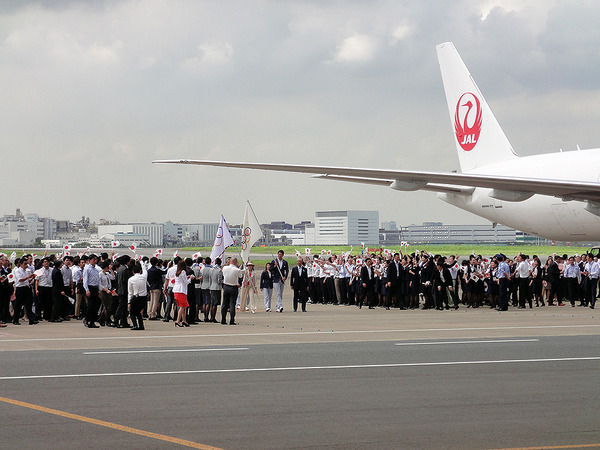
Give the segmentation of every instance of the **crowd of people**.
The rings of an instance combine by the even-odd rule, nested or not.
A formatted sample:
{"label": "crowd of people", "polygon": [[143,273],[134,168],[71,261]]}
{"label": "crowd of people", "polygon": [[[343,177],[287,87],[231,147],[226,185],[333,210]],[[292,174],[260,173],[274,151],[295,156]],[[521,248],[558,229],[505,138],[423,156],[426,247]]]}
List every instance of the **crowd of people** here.
{"label": "crowd of people", "polygon": [[[369,308],[426,309],[439,310],[487,307],[505,311],[511,306],[517,308],[572,305],[595,308],[600,266],[595,255],[549,256],[543,264],[539,257],[520,254],[511,260],[501,253],[487,259],[474,254],[460,261],[458,256],[433,255],[423,251],[411,254],[374,252],[363,255],[299,256],[291,269],[281,249],[275,258],[258,274],[252,261],[240,266],[236,258],[176,258],[167,261],[154,257],[131,258],[128,254],[115,258],[106,253],[72,256],[49,255],[36,260],[29,254],[12,260],[5,255],[0,256],[0,326],[19,325],[23,319],[32,326],[43,320],[55,323],[76,319],[89,328],[103,326],[144,330],[144,320],[173,321],[178,328],[203,322],[235,325],[236,311],[255,313],[262,301],[266,313],[271,312],[273,294],[275,294],[275,312],[283,313],[283,295],[286,283],[293,292],[293,311],[306,311],[307,303],[364,306]],[[220,318],[216,317],[220,305]]]}

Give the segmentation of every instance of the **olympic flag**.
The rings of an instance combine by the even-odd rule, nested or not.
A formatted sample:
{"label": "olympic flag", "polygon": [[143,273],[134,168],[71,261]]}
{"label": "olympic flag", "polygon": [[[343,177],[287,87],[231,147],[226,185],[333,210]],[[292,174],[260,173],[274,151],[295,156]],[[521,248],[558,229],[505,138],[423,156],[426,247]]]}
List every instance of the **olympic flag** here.
{"label": "olympic flag", "polygon": [[255,242],[262,238],[263,234],[257,219],[251,211],[250,204],[247,202],[244,215],[242,239],[241,246],[241,255],[244,265],[248,262],[250,255],[250,251]]}
{"label": "olympic flag", "polygon": [[223,216],[221,215],[220,223],[217,232],[211,254],[210,256],[212,261],[216,259],[221,257],[225,251],[225,249],[233,245],[234,241],[230,233],[225,220]]}

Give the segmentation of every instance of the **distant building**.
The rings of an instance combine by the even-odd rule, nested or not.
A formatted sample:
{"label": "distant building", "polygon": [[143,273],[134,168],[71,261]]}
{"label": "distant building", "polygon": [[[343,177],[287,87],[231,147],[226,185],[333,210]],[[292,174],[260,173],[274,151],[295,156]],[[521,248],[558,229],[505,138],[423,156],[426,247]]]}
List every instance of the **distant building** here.
{"label": "distant building", "polygon": [[391,231],[396,231],[398,230],[397,223],[394,221],[389,221],[385,222],[382,222],[381,224],[381,228],[382,230]]}
{"label": "distant building", "polygon": [[411,225],[401,228],[397,231],[380,230],[382,243],[389,245],[396,245],[403,241],[413,244],[512,244],[534,241],[539,242],[539,238],[532,237],[524,233],[502,225],[483,224],[471,225],[445,225],[440,222],[426,222],[421,225]]}
{"label": "distant building", "polygon": [[99,241],[118,240],[125,244],[135,243],[138,245],[146,245],[159,247],[163,246],[164,225],[155,223],[133,223],[129,224],[107,225],[99,225],[97,233]]}
{"label": "distant building", "polygon": [[363,243],[371,245],[379,245],[379,211],[321,211],[315,213],[315,245],[359,245]]}

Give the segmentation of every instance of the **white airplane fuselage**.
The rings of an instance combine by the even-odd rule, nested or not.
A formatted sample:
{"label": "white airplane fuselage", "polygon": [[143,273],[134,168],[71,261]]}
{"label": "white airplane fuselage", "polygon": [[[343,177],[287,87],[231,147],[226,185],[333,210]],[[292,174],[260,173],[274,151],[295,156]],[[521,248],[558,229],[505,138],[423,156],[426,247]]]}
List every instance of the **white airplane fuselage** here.
{"label": "white airplane fuselage", "polygon": [[[443,201],[496,223],[500,223],[527,233],[541,236],[558,241],[593,241],[600,240],[600,210],[592,212],[586,209],[587,203],[580,201],[564,201],[560,198],[543,195],[535,195],[524,201],[504,201],[490,197],[491,189],[476,188],[471,195],[439,193],[438,197]],[[525,157],[481,167],[464,173],[571,180],[596,182],[600,181],[600,149],[585,150],[536,155]]]}

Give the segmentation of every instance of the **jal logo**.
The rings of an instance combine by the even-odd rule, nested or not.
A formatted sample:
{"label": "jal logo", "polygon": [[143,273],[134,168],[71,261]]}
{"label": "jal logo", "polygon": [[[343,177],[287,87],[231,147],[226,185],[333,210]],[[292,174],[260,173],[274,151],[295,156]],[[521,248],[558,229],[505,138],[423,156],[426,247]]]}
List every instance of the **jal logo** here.
{"label": "jal logo", "polygon": [[477,96],[469,92],[463,94],[457,102],[454,122],[456,136],[458,143],[463,150],[470,151],[475,147],[479,139],[482,123],[482,111],[480,102]]}

